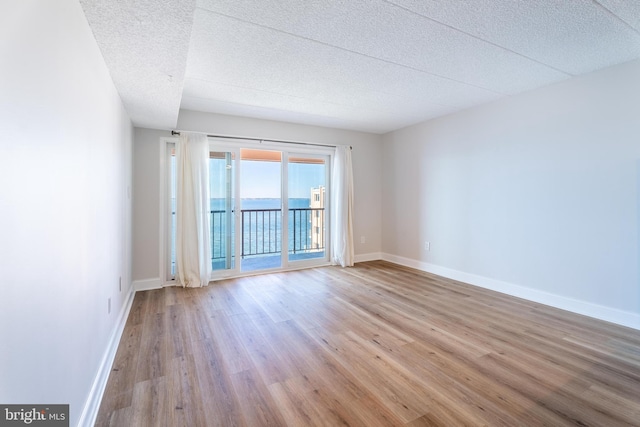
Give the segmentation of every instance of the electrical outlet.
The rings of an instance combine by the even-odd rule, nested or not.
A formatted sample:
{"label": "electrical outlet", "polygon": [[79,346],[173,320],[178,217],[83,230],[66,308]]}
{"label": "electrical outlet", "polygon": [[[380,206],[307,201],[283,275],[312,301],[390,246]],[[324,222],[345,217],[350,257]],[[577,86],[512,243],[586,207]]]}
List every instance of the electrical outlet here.
{"label": "electrical outlet", "polygon": [[361,244],[367,243],[366,242],[366,238],[365,236],[361,236]]}
{"label": "electrical outlet", "polygon": [[111,298],[108,298],[108,314],[110,314],[111,310]]}
{"label": "electrical outlet", "polygon": [[426,251],[430,251],[430,242],[426,241],[424,245],[424,247]]}
{"label": "electrical outlet", "polygon": [[120,275],[119,280],[119,290],[121,293],[122,289],[122,278]]}

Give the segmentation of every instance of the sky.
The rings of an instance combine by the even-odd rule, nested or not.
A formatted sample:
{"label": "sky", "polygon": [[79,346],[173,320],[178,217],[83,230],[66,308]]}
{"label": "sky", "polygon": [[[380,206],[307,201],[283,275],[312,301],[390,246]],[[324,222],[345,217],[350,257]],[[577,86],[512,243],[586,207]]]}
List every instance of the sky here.
{"label": "sky", "polygon": [[[253,161],[243,160],[241,166],[241,198],[281,198],[280,180],[281,174],[281,162]],[[310,198],[310,188],[316,188],[320,185],[325,185],[325,165],[294,163],[289,163],[289,198]],[[211,198],[223,198],[225,193],[224,181],[224,169],[214,166],[211,170]]]}

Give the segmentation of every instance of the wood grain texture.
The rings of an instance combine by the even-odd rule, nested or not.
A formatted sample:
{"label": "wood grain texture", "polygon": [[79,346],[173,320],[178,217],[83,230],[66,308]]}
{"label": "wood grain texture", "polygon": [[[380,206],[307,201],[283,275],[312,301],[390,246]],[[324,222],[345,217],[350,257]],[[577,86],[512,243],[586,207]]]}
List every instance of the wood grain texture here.
{"label": "wood grain texture", "polygon": [[462,425],[477,426],[640,426],[640,332],[385,262],[360,263],[353,268],[328,267],[219,281],[198,289],[167,288],[137,293],[120,343],[97,420],[98,426],[455,426]]}

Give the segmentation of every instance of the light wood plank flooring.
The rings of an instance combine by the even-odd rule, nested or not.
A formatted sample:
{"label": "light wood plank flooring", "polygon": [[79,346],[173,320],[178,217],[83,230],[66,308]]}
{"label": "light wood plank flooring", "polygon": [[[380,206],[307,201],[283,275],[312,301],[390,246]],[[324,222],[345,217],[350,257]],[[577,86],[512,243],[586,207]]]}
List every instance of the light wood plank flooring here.
{"label": "light wood plank flooring", "polygon": [[640,426],[640,332],[380,261],[359,264],[354,268],[330,267],[227,280],[199,289],[168,288],[137,293],[121,340],[98,417],[98,426],[315,426],[463,426],[566,426]]}

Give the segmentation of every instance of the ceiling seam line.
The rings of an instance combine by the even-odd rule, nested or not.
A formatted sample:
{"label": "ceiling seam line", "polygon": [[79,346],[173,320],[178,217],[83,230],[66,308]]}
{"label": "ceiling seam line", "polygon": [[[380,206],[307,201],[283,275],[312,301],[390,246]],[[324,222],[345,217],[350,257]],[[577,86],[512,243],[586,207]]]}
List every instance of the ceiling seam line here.
{"label": "ceiling seam line", "polygon": [[563,74],[570,77],[575,77],[575,74],[562,70],[554,66],[545,63],[513,50],[477,36],[462,30],[455,27],[419,13],[405,7],[392,2],[391,0],[381,0],[387,3],[415,15],[431,21],[468,36],[518,56]]}
{"label": "ceiling seam line", "polygon": [[308,41],[354,54],[378,61],[404,68],[439,78],[456,83],[461,84],[491,92],[495,94],[505,96],[511,94],[496,91],[485,87],[451,78],[411,66],[399,63],[360,52],[334,45],[307,37],[302,36],[282,30],[265,25],[249,21],[219,12],[212,11],[208,9],[201,8],[202,10],[251,25],[270,30],[300,39]]}
{"label": "ceiling seam line", "polygon": [[608,8],[597,0],[593,0],[591,1],[610,15],[612,15],[614,18],[622,23],[634,32],[640,35],[640,30],[637,29],[628,22]]}

